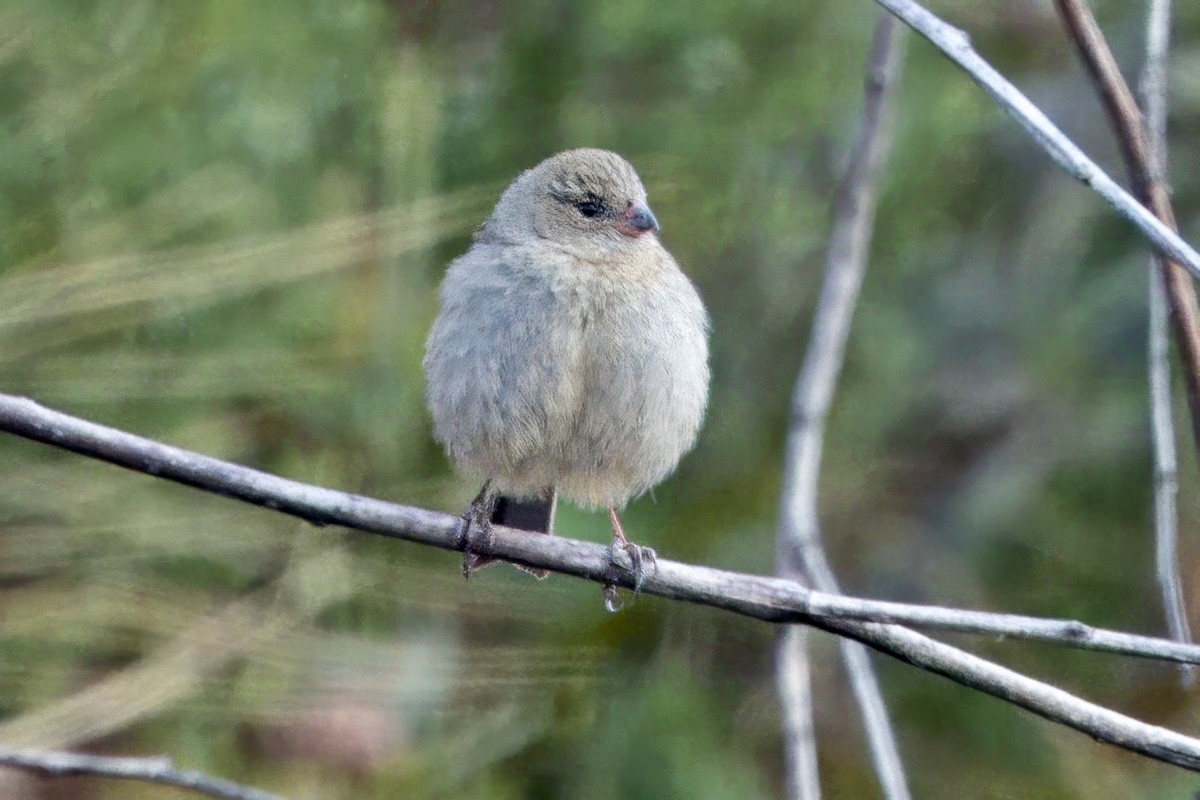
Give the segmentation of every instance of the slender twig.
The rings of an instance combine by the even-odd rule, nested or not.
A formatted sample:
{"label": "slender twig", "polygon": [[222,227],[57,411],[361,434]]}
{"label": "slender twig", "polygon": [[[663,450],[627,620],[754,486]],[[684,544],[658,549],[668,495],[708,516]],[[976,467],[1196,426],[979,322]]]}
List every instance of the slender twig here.
{"label": "slender twig", "polygon": [[[1178,558],[1178,516],[1177,512],[1178,470],[1171,402],[1167,300],[1161,272],[1153,262],[1149,271],[1149,322],[1148,327],[1149,379],[1154,466],[1153,479],[1156,576],[1158,581],[1168,628],[1171,637],[1180,642],[1194,642],[1187,615]],[[1181,669],[1185,686],[1194,680],[1195,667],[1185,664]]]}
{"label": "slender twig", "polygon": [[1176,233],[1125,191],[1069,139],[1026,97],[977,53],[964,32],[948,24],[912,0],[875,0],[921,34],[961,67],[1008,113],[1031,134],[1035,140],[1068,174],[1092,188],[1141,231],[1156,249],[1186,267],[1193,276],[1200,277],[1200,255]]}
{"label": "slender twig", "polygon": [[[872,624],[869,620],[1042,640],[1066,645],[1200,664],[1200,646],[1092,628],[1081,623],[866,600],[811,591],[793,581],[730,572],[659,559],[655,570],[640,583],[642,593],[705,605],[772,622],[802,622],[855,639],[875,649],[1011,703],[1106,742],[1200,772],[1200,741],[1126,716],[895,625]],[[210,491],[321,524],[332,524],[460,552],[469,544],[460,517],[391,503],[293,481],[140,437],[45,408],[28,399],[0,394],[0,430],[175,482]],[[603,585],[618,584],[631,589],[636,582],[629,563],[613,564],[625,552],[593,543],[496,527],[489,538],[469,543],[478,553],[591,580]]]}
{"label": "slender twig", "polygon": [[[894,102],[901,61],[903,28],[887,12],[881,12],[869,58],[861,125],[837,198],[826,261],[825,280],[812,324],[807,352],[793,392],[788,445],[783,473],[776,574],[793,578],[801,576],[822,592],[841,593],[838,583],[826,560],[821,539],[818,510],[818,488],[825,422],[844,359],[846,340],[865,271],[875,214],[879,176],[891,139],[888,122]],[[788,629],[780,634],[777,673],[783,707],[788,785],[792,800],[819,798],[811,708],[795,705],[812,694],[797,692],[798,675],[807,675],[806,637]],[[895,737],[875,672],[862,645],[843,639],[841,643],[843,658],[864,722],[875,766],[885,796],[891,800],[908,800],[910,794]]]}
{"label": "slender twig", "polygon": [[[279,612],[279,587],[274,586],[244,595],[215,612],[208,613],[167,640],[142,654],[137,660],[77,689],[69,695],[39,704],[20,713],[0,719],[0,741],[41,749],[69,749],[109,736],[180,701],[208,678],[224,669],[247,651],[257,648],[282,629],[288,616]],[[304,608],[322,609],[319,599],[308,599]],[[312,560],[317,569],[326,566]]]}
{"label": "slender twig", "polygon": [[864,623],[817,623],[821,627],[857,639],[880,651],[1017,705],[1047,719],[1081,730],[1086,730],[1100,740],[1196,771],[1200,771],[1200,753],[1195,750],[1200,741],[1163,728],[1132,720],[1112,710],[1080,699],[1062,690],[899,626]]}
{"label": "slender twig", "polygon": [[168,757],[115,757],[66,752],[29,750],[0,747],[0,766],[23,770],[51,778],[82,776],[140,781],[174,787],[225,800],[284,800],[279,796],[198,772],[177,769]]}
{"label": "slender twig", "polygon": [[1166,135],[1168,97],[1168,79],[1167,66],[1169,49],[1172,8],[1171,0],[1149,0],[1147,17],[1145,62],[1140,79],[1140,90],[1145,111],[1150,162],[1154,177],[1161,181],[1166,181],[1167,152]]}
{"label": "slender twig", "polygon": [[[1151,257],[1149,273],[1149,329],[1148,334],[1149,374],[1155,466],[1154,474],[1156,569],[1169,631],[1177,641],[1193,642],[1184,599],[1178,559],[1178,519],[1177,515],[1178,469],[1170,386],[1168,307],[1164,277],[1156,258]],[[1155,180],[1166,181],[1167,153],[1166,133],[1168,88],[1167,69],[1171,15],[1171,0],[1150,0],[1147,17],[1145,62],[1140,82],[1146,119],[1150,167]],[[1185,685],[1194,680],[1194,667],[1182,667]]]}
{"label": "slender twig", "polygon": [[787,793],[788,800],[818,800],[821,796],[815,718],[811,680],[811,663],[809,647],[810,628],[800,625],[789,625],[780,627],[776,640],[776,683],[780,699]]}
{"label": "slender twig", "polygon": [[[1152,147],[1133,93],[1122,76],[1114,57],[1088,6],[1081,0],[1056,0],[1056,5],[1096,85],[1117,135],[1135,194],[1166,226],[1176,229],[1175,216],[1166,186],[1152,163]],[[1200,327],[1195,290],[1183,268],[1164,257],[1159,260],[1171,309],[1170,318],[1175,324],[1175,339],[1182,359],[1196,447],[1200,451]]]}
{"label": "slender twig", "polygon": [[[1083,0],[1056,0],[1056,7],[1097,88],[1118,138],[1136,195],[1165,223],[1175,228],[1174,212],[1162,177],[1164,162],[1155,162],[1154,148],[1134,97],[1095,18]],[[1154,433],[1157,463],[1155,479],[1157,563],[1171,635],[1190,641],[1175,555],[1174,510],[1174,446],[1170,418],[1161,418],[1162,405],[1154,405]],[[1156,267],[1161,273],[1184,375],[1195,443],[1200,450],[1200,328],[1195,291],[1187,272],[1167,258],[1161,256]],[[1151,376],[1151,397],[1169,409],[1169,376]],[[1165,115],[1165,105],[1158,110]]]}

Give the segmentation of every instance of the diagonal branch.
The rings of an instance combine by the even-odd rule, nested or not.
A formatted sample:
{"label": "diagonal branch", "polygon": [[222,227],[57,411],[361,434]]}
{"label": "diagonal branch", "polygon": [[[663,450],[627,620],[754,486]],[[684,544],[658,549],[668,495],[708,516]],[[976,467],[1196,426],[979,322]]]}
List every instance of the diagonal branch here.
{"label": "diagonal branch", "polygon": [[[887,654],[1019,706],[1098,739],[1194,771],[1200,771],[1200,740],[1133,719],[945,644],[885,622],[1005,635],[1200,664],[1200,647],[1091,628],[1080,623],[865,600],[810,591],[792,581],[724,571],[663,560],[641,586],[644,593],[722,609],[771,622],[802,622],[861,642]],[[460,552],[467,546],[460,519],[447,514],[398,505],[293,481],[160,443],[45,408],[27,399],[0,394],[0,430],[175,482],[213,492],[322,524],[334,524]],[[613,550],[598,544],[496,527],[492,542],[471,542],[473,551],[606,584],[634,585],[632,572],[612,565]]]}
{"label": "diagonal branch", "polygon": [[[1163,177],[1164,153],[1151,140],[1141,112],[1105,38],[1088,6],[1081,0],[1056,0],[1056,7],[1080,53],[1100,95],[1117,136],[1135,193],[1162,221],[1175,229],[1175,215]],[[1175,456],[1170,419],[1169,375],[1152,376],[1151,389],[1154,406],[1154,430],[1157,465],[1155,478],[1157,570],[1171,633],[1179,641],[1191,641],[1178,571],[1174,522]],[[1200,450],[1200,327],[1195,289],[1185,269],[1161,254],[1156,261],[1166,299],[1183,368],[1194,441]],[[1159,63],[1156,106],[1159,134],[1165,137],[1165,83],[1161,74],[1169,15],[1159,14],[1163,30],[1156,59]],[[1167,368],[1164,354],[1160,370]]]}
{"label": "diagonal branch", "polygon": [[[299,482],[165,444],[46,408],[31,400],[0,393],[0,430],[153,476],[232,498],[322,525],[334,525],[459,552],[466,547],[461,517],[392,503]],[[842,620],[901,624],[940,630],[1037,641],[1076,648],[1175,662],[1200,664],[1200,646],[1098,628],[1076,621],[855,598],[810,590],[795,581],[733,572],[660,559],[655,573],[644,578],[641,593],[708,606],[773,623],[809,622]],[[472,551],[602,583],[634,588],[633,575],[613,566],[609,546],[557,536],[530,536],[522,531],[496,526],[494,542],[471,541]]]}
{"label": "diagonal branch", "polygon": [[1141,231],[1157,251],[1175,260],[1196,277],[1200,277],[1200,255],[1173,230],[1124,190],[1068,138],[1026,97],[977,53],[964,32],[948,24],[912,0],[875,0],[926,38],[963,69],[1011,116],[1028,131],[1035,140],[1068,174],[1092,188]]}
{"label": "diagonal branch", "polygon": [[[865,270],[875,215],[879,176],[891,139],[888,122],[895,99],[901,62],[903,29],[890,14],[881,11],[868,63],[863,112],[859,131],[837,198],[826,262],[825,278],[813,322],[805,359],[793,393],[781,493],[781,508],[777,550],[777,574],[788,578],[800,577],[822,592],[841,593],[838,583],[825,555],[821,539],[818,509],[818,487],[825,423],[844,358],[846,342]],[[801,701],[812,697],[797,684],[808,674],[806,629],[792,626],[780,631],[777,653],[777,675],[783,707],[789,795],[794,800],[819,798],[811,708],[802,708]],[[862,645],[842,639],[842,655],[863,719],[877,773],[886,798],[908,800],[911,796],[884,699],[869,658]]]}
{"label": "diagonal branch", "polygon": [[[1135,194],[1162,222],[1173,230],[1177,227],[1168,192],[1160,173],[1152,162],[1152,149],[1142,116],[1132,92],[1122,76],[1114,56],[1088,7],[1080,0],[1055,0],[1056,6],[1081,54],[1104,103],[1117,136]],[[1162,270],[1179,352],[1182,359],[1195,443],[1200,450],[1200,327],[1195,290],[1184,267],[1162,255],[1158,263]]]}
{"label": "diagonal branch", "polygon": [[1195,771],[1200,771],[1200,762],[1194,749],[1200,741],[1163,728],[1132,720],[1110,709],[1083,701],[1062,690],[899,626],[839,622],[830,624],[821,622],[817,626],[848,636],[899,659],[1010,702],[1043,717],[1079,730],[1086,730],[1098,739]]}
{"label": "diagonal branch", "polygon": [[224,800],[284,800],[280,796],[194,771],[178,770],[169,758],[116,757],[53,751],[38,751],[0,747],[0,767],[10,767],[52,778],[75,776],[90,776],[148,782],[182,789]]}

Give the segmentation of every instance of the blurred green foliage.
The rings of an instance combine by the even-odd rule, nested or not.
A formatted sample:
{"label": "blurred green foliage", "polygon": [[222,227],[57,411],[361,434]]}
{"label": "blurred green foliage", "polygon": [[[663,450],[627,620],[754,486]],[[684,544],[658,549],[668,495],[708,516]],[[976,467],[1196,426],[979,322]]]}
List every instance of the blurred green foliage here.
{"label": "blurred green foliage", "polygon": [[[460,510],[477,487],[452,473],[429,433],[419,362],[441,272],[514,174],[568,145],[618,149],[641,170],[669,246],[699,286],[713,314],[714,396],[700,444],[673,479],[629,508],[626,527],[669,557],[770,572],[785,413],[817,291],[832,194],[854,129],[875,6],[834,2],[516,2],[8,0],[0,19],[0,387],[65,410],[290,477],[437,509]],[[781,762],[768,626],[714,612],[642,598],[619,616],[604,613],[597,587],[555,577],[541,584],[499,567],[464,585],[452,555],[302,523],[9,438],[0,453],[0,742],[156,754],[295,797],[763,798],[780,796]],[[982,93],[922,41],[909,41],[896,143],[883,192],[873,256],[827,438],[821,511],[832,558],[848,589],[878,597],[1073,617],[1134,630],[1161,631],[1150,543],[1145,351],[1146,246],[1099,201],[1060,173]],[[1196,784],[1180,772],[1122,754],[898,663],[878,661],[916,797],[1184,797]],[[947,0],[937,3],[1083,147],[1120,175],[1111,136],[1048,4],[983,5]],[[985,653],[1115,707],[1188,731],[1200,721],[1171,668],[1027,644],[969,641]],[[1184,233],[1200,221],[1200,6],[1180,2],[1174,36],[1171,177]],[[827,796],[876,796],[859,726],[831,643],[818,636],[815,680]],[[48,785],[5,774],[4,796],[165,797],[164,789],[82,780]],[[1130,76],[1139,68],[1142,4],[1106,1],[1097,8]],[[1182,497],[1183,570],[1191,598],[1199,576],[1194,457],[1186,447]],[[604,516],[565,509],[561,533],[604,539]]]}

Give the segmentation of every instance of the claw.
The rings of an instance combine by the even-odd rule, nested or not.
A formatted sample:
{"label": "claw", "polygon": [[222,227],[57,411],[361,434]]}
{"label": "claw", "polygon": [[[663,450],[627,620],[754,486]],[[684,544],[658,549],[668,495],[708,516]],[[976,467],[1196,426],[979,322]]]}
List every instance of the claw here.
{"label": "claw", "polygon": [[471,551],[473,544],[483,544],[486,549],[490,549],[492,538],[491,516],[496,502],[496,496],[492,489],[491,480],[485,482],[480,490],[463,514],[465,545],[462,566],[463,579],[469,579],[473,573],[497,560]]}
{"label": "claw", "polygon": [[469,579],[474,573],[487,566],[495,562],[495,559],[472,552],[466,551],[463,556],[462,567],[462,572],[464,579]]}
{"label": "claw", "polygon": [[[615,538],[610,547],[610,561],[616,566],[634,575],[634,590],[635,594],[639,593],[646,579],[653,575],[657,567],[657,553],[651,548]],[[623,551],[631,566],[626,566],[623,559],[617,555],[618,551]]]}
{"label": "claw", "polygon": [[[615,509],[609,508],[610,518],[613,525],[613,539],[610,549],[610,561],[616,566],[632,573],[634,577],[634,591],[635,595],[639,593],[646,579],[654,573],[657,567],[657,555],[653,549],[630,542],[626,537]],[[617,556],[617,550],[624,551],[629,560],[631,567],[626,567]],[[606,607],[608,597],[606,589]]]}
{"label": "claw", "polygon": [[624,602],[620,597],[616,586],[612,584],[608,584],[603,587],[603,596],[605,608],[608,612],[613,613],[619,612],[624,606]]}

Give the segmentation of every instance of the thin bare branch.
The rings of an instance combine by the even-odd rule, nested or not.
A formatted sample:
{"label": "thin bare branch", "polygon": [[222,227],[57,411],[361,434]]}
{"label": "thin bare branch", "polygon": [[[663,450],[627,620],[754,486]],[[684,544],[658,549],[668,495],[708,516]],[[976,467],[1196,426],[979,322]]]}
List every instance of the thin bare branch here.
{"label": "thin bare branch", "polygon": [[948,24],[913,0],[875,0],[926,38],[963,69],[1011,116],[1028,131],[1039,145],[1070,175],[1090,187],[1110,203],[1116,211],[1134,224],[1158,251],[1180,263],[1194,276],[1200,277],[1200,255],[1173,230],[1125,191],[1069,139],[1024,95],[980,56],[972,47],[968,35]]}
{"label": "thin bare branch", "polygon": [[[1178,520],[1176,503],[1178,488],[1178,469],[1171,398],[1168,331],[1168,302],[1163,274],[1156,258],[1151,257],[1149,273],[1149,379],[1155,468],[1154,473],[1156,570],[1169,630],[1174,639],[1185,642],[1193,641],[1184,598],[1178,558]],[[1166,182],[1167,144],[1166,137],[1168,89],[1167,60],[1170,38],[1171,0],[1150,0],[1147,17],[1145,62],[1140,82],[1149,146],[1149,164],[1153,180]],[[1185,685],[1194,680],[1194,668],[1182,667]]]}
{"label": "thin bare branch", "polygon": [[[879,177],[891,140],[890,118],[900,71],[904,31],[892,16],[881,11],[868,62],[862,121],[836,200],[823,286],[812,325],[807,352],[793,392],[790,427],[783,475],[777,551],[777,574],[786,577],[800,577],[822,592],[841,593],[838,583],[827,563],[820,535],[818,489],[825,423],[844,359],[845,347],[865,270],[874,222]],[[783,707],[788,784],[791,800],[819,799],[819,784],[815,772],[816,748],[811,709],[791,705],[811,698],[811,692],[799,692],[796,684],[808,671],[806,648],[808,637],[788,631],[780,635],[776,673]],[[860,711],[883,792],[889,800],[907,800],[911,797],[896,740],[876,675],[862,645],[842,639],[842,655]]]}
{"label": "thin bare branch", "polygon": [[[1149,320],[1148,329],[1148,363],[1154,465],[1153,484],[1156,575],[1161,594],[1169,633],[1177,642],[1194,642],[1187,614],[1178,558],[1178,516],[1177,512],[1178,470],[1170,386],[1168,322],[1168,304],[1161,271],[1152,258],[1148,291]],[[1194,679],[1194,666],[1181,666],[1184,684],[1189,685]]]}
{"label": "thin bare branch", "polygon": [[0,748],[0,766],[15,768],[51,778],[79,776],[132,780],[169,786],[224,800],[284,800],[280,796],[198,772],[177,769],[170,759],[163,757],[115,757],[66,752]]}
{"label": "thin bare branch", "polygon": [[[294,516],[318,525],[335,525],[459,552],[466,548],[461,517],[392,503],[299,482],[144,438],[47,408],[29,399],[0,393],[0,430],[139,472]],[[792,580],[734,572],[658,559],[656,573],[644,577],[641,593],[705,605],[774,623],[846,620],[900,624],[939,630],[1036,641],[1076,648],[1173,662],[1200,664],[1200,646],[1094,627],[1077,621],[864,599],[811,590]],[[598,582],[634,588],[633,576],[613,565],[609,546],[557,536],[532,537],[522,531],[496,526],[494,541],[471,541],[472,551]]]}
{"label": "thin bare branch", "polygon": [[[1135,193],[1157,218],[1172,229],[1176,228],[1175,216],[1166,186],[1157,175],[1151,160],[1151,147],[1140,110],[1092,13],[1083,0],[1056,0],[1056,5],[1097,87],[1116,133]],[[1175,324],[1175,339],[1182,359],[1195,444],[1200,452],[1200,324],[1194,287],[1183,268],[1164,257],[1159,261],[1171,310],[1170,318]]]}
{"label": "thin bare branch", "polygon": [[1171,0],[1149,0],[1147,19],[1145,62],[1140,80],[1140,90],[1145,111],[1150,164],[1155,178],[1165,182],[1167,160],[1166,134],[1168,99],[1168,79],[1167,66],[1170,41],[1171,10]]}
{"label": "thin bare branch", "polygon": [[[1133,94],[1122,75],[1115,58],[1088,5],[1082,0],[1056,0],[1056,7],[1095,84],[1117,136],[1136,195],[1163,221],[1174,229],[1176,220],[1167,189],[1162,180],[1163,163],[1155,163],[1153,146]],[[1152,399],[1156,399],[1154,429],[1158,467],[1170,467],[1170,471],[1155,471],[1156,529],[1158,575],[1172,635],[1190,640],[1176,561],[1174,465],[1176,460],[1170,419],[1160,419],[1164,407],[1169,415],[1169,376],[1151,376]],[[1194,286],[1184,269],[1166,257],[1159,257],[1158,265],[1168,304],[1183,368],[1194,439],[1200,451],[1200,325]],[[1160,62],[1166,46],[1165,35],[1150,31],[1152,43],[1161,38]],[[1158,109],[1165,115],[1165,99]]]}
{"label": "thin bare branch", "polygon": [[811,663],[809,647],[810,628],[799,625],[788,625],[780,627],[776,641],[776,682],[780,700],[785,766],[786,789],[789,800],[818,800],[821,796],[813,695],[811,683]]}
{"label": "thin bare branch", "polygon": [[1112,710],[1080,699],[1062,690],[899,626],[838,622],[817,625],[857,639],[880,651],[1017,705],[1047,719],[1081,730],[1086,730],[1100,740],[1196,771],[1200,771],[1200,755],[1195,749],[1200,741],[1166,729],[1133,720]]}
{"label": "thin bare branch", "polygon": [[[784,579],[740,574],[660,559],[654,572],[640,584],[643,593],[705,605],[772,622],[802,622],[852,638],[885,653],[984,692],[1106,742],[1195,771],[1200,771],[1200,741],[1126,716],[900,627],[862,621],[869,620],[1042,640],[1067,645],[1200,664],[1200,647],[1093,628],[1081,623],[866,600],[816,592]],[[468,543],[459,517],[390,503],[293,481],[160,443],[45,408],[28,399],[0,394],[0,430],[144,473],[296,516],[317,524],[332,524],[461,552]],[[620,552],[599,544],[496,527],[490,540],[469,543],[480,554],[631,589],[635,581],[628,562],[617,568],[612,561]]]}

